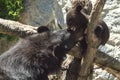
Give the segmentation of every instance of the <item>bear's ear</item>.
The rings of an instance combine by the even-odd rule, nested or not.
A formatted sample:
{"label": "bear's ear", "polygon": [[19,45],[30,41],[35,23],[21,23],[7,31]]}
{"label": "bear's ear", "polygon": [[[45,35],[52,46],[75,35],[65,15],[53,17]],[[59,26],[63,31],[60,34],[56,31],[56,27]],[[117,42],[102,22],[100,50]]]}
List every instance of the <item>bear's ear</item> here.
{"label": "bear's ear", "polygon": [[44,32],[51,31],[46,27],[48,26],[41,26],[39,28],[38,26],[37,32],[39,33],[43,33]]}
{"label": "bear's ear", "polygon": [[78,14],[81,10],[82,8],[82,6],[81,5],[78,5],[75,10]]}
{"label": "bear's ear", "polygon": [[102,25],[97,25],[97,26],[95,30],[95,35],[99,38],[101,38],[103,29]]}

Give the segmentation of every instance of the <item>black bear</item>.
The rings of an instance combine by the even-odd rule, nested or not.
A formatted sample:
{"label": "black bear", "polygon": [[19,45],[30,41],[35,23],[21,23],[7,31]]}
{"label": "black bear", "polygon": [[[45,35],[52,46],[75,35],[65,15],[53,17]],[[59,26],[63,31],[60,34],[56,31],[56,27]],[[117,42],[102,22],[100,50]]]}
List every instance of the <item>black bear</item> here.
{"label": "black bear", "polygon": [[[74,31],[74,33],[79,32],[80,33],[79,36],[81,33],[80,44],[84,45],[83,44],[83,43],[87,42],[83,40],[87,40],[85,38],[85,31],[87,27],[88,21],[88,15],[84,12],[83,11],[83,7],[80,5],[75,5],[77,6],[68,11],[66,18],[66,21],[68,29],[69,31],[69,29]],[[108,27],[104,21],[103,20],[99,20],[99,22],[98,22],[95,30],[95,34],[99,40],[100,40],[102,45],[105,45],[106,41],[107,42],[109,38],[109,31]],[[84,46],[80,46],[83,48],[84,50]],[[85,47],[87,47],[86,45]]]}
{"label": "black bear", "polygon": [[[69,11],[67,14],[66,19],[66,21],[68,29],[70,29],[76,32],[79,32],[77,31],[81,32],[81,33],[83,36],[86,28],[87,28],[88,20],[88,16],[86,15],[87,14],[82,11],[82,7],[83,6],[79,5]],[[109,30],[107,25],[103,20],[99,20],[99,22],[97,24],[95,31],[96,36],[101,40],[101,44],[103,45],[108,41],[109,37]]]}
{"label": "black bear", "polygon": [[81,29],[84,30],[87,28],[88,18],[86,14],[82,11],[80,10],[82,10],[82,6],[78,6],[74,8],[73,8],[69,11],[68,12],[66,18],[66,22],[68,29],[73,28],[73,30],[76,29],[75,31],[79,29],[80,31]]}
{"label": "black bear", "polygon": [[0,56],[0,79],[3,80],[48,80],[48,74],[55,72],[60,69],[61,62],[62,62],[64,58],[66,53],[74,46],[75,42],[74,35],[73,37],[72,31],[68,30],[60,30],[55,32],[51,32],[46,26],[42,26],[38,28],[38,33],[32,35],[20,40],[17,44],[7,51]]}

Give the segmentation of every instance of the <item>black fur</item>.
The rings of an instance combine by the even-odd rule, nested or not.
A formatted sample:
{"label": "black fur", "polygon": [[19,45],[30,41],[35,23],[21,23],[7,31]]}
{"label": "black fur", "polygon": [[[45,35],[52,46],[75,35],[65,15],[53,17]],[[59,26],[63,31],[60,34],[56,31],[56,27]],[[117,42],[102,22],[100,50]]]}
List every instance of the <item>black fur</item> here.
{"label": "black fur", "polygon": [[99,20],[99,21],[96,27],[95,32],[95,33],[97,37],[101,42],[102,45],[105,45],[109,38],[110,34],[107,24],[102,20]]}
{"label": "black fur", "polygon": [[[78,31],[77,32],[79,31],[81,33],[81,37],[84,36],[85,32],[86,27],[87,29],[88,19],[88,15],[87,17],[86,13],[83,12],[82,9],[81,5],[79,5],[77,6],[68,12],[66,19],[68,29],[73,29],[74,32]],[[103,20],[99,20],[99,22],[97,24],[95,31],[95,33],[97,37],[101,42],[102,45],[106,45],[104,44],[108,41],[109,37],[109,30],[107,25]]]}
{"label": "black fur", "polygon": [[[81,49],[82,47],[82,53],[86,53],[85,52],[87,48],[86,35],[85,31],[87,28],[88,20],[88,16],[84,11],[81,5],[78,5],[72,9],[68,11],[66,18],[66,22],[67,24],[68,30],[73,30],[74,33],[78,33],[79,31],[79,36],[84,39],[80,39],[80,43],[79,41],[80,45]],[[109,30],[107,25],[103,20],[99,20],[99,22],[98,22],[95,30],[95,34],[100,41],[101,41],[101,45],[106,45],[104,44],[108,41],[109,37]]]}
{"label": "black fur", "polygon": [[78,6],[74,8],[69,11],[68,12],[66,17],[66,21],[68,29],[76,28],[75,29],[75,31],[81,31],[79,32],[84,33],[84,31],[87,27],[88,19],[86,15],[82,12],[82,7],[80,6]]}
{"label": "black fur", "polygon": [[39,28],[38,26],[37,32],[40,33],[45,32],[50,30],[45,26],[40,26]]}
{"label": "black fur", "polygon": [[[0,76],[2,76],[1,80],[48,80],[48,74],[53,73],[59,70],[62,61],[65,56],[66,52],[71,49],[74,45],[74,37],[72,40],[72,34],[66,30],[60,30],[56,32],[51,32],[45,28],[41,27],[43,28],[38,28],[38,33],[40,29],[40,34],[35,34],[25,38],[26,39],[21,39],[18,43],[9,50],[4,53],[0,56]],[[42,31],[41,29],[42,29],[44,30]]]}

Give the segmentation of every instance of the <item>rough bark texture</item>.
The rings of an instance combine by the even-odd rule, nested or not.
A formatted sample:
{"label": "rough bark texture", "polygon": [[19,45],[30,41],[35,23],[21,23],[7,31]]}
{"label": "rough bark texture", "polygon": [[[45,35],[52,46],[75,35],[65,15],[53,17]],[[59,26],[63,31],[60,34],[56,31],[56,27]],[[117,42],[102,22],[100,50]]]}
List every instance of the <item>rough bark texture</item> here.
{"label": "rough bark texture", "polygon": [[94,34],[95,27],[98,20],[103,9],[104,5],[106,1],[107,0],[96,0],[96,3],[90,15],[89,24],[88,22],[87,37],[88,45],[87,52],[83,59],[83,64],[82,62],[81,67],[79,75],[80,75],[78,79],[79,80],[92,80],[91,76],[92,72],[93,61],[99,45],[99,40],[97,40],[96,36]]}
{"label": "rough bark texture", "polygon": [[95,57],[94,63],[97,65],[101,68],[107,71],[115,76],[119,79],[120,79],[120,72],[119,74],[120,68],[120,63],[119,65],[120,62],[120,61],[119,61],[116,59],[108,55],[107,55],[104,53],[100,51],[98,51]]}
{"label": "rough bark texture", "polygon": [[29,25],[25,25],[15,21],[8,20],[2,19],[0,17],[0,33],[9,34],[9,35],[13,35],[21,37],[24,37],[34,33],[36,33],[36,27],[31,26]]}
{"label": "rough bark texture", "polygon": [[[116,59],[110,56],[103,52],[99,51],[98,50],[95,56],[94,63],[100,67],[98,68],[101,68],[107,71],[115,76],[119,79],[120,79],[120,75],[119,70],[120,72],[120,66],[119,68],[120,64],[120,61],[119,61]],[[67,72],[66,79],[67,80],[77,80],[78,76],[79,78],[78,72],[79,74],[80,64],[80,60],[81,54],[80,56],[76,55],[75,50],[78,54],[79,50],[76,48],[74,48],[74,51],[70,51],[70,52],[72,56],[76,56],[78,58],[73,58],[75,59],[71,62],[73,63],[70,63],[69,67],[70,66]],[[68,58],[68,61],[66,60],[66,64],[69,64],[67,62],[69,62],[70,58]]]}

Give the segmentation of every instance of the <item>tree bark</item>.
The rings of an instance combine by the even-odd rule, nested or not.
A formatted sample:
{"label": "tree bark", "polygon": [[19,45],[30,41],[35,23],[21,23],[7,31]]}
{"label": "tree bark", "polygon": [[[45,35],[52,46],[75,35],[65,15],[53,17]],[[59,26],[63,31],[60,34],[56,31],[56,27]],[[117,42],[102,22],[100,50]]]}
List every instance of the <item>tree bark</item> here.
{"label": "tree bark", "polygon": [[94,58],[98,48],[100,42],[96,37],[94,33],[94,31],[96,27],[96,25],[99,19],[101,13],[103,9],[104,5],[106,1],[107,0],[96,0],[96,3],[90,15],[88,26],[87,31],[87,38],[88,44],[87,51],[84,57],[83,58],[83,63],[81,64],[81,68],[79,74],[80,75],[78,79],[79,80],[92,80],[91,75],[92,75],[93,63]]}
{"label": "tree bark", "polygon": [[0,18],[0,33],[9,34],[9,35],[13,35],[21,37],[25,37],[34,33],[36,33],[36,31],[37,27],[35,27],[28,25],[22,24],[18,22],[15,21],[7,20]]}
{"label": "tree bark", "polygon": [[[120,72],[119,74],[120,68],[120,61],[119,61],[116,59],[110,56],[103,52],[99,51],[97,51],[97,52],[94,59],[94,64],[100,66],[97,68],[101,68],[107,71],[115,76],[119,79],[120,79]],[[78,75],[80,67],[80,57],[83,57],[81,56],[78,57],[79,56],[75,54],[75,50],[77,52],[79,52],[79,50],[75,48],[74,47],[74,51],[70,51],[70,52],[72,56],[76,56],[77,58],[74,58],[72,62],[73,63],[70,63],[69,67],[70,65],[70,67],[67,72],[66,79],[67,80],[77,80],[78,76],[79,78],[79,73]],[[68,61],[66,63],[69,61],[65,60]]]}
{"label": "tree bark", "polygon": [[120,61],[117,60],[117,59],[110,56],[100,51],[98,51],[95,57],[94,63],[100,67],[101,68],[107,71],[115,76],[120,80],[120,63],[119,65]]}

